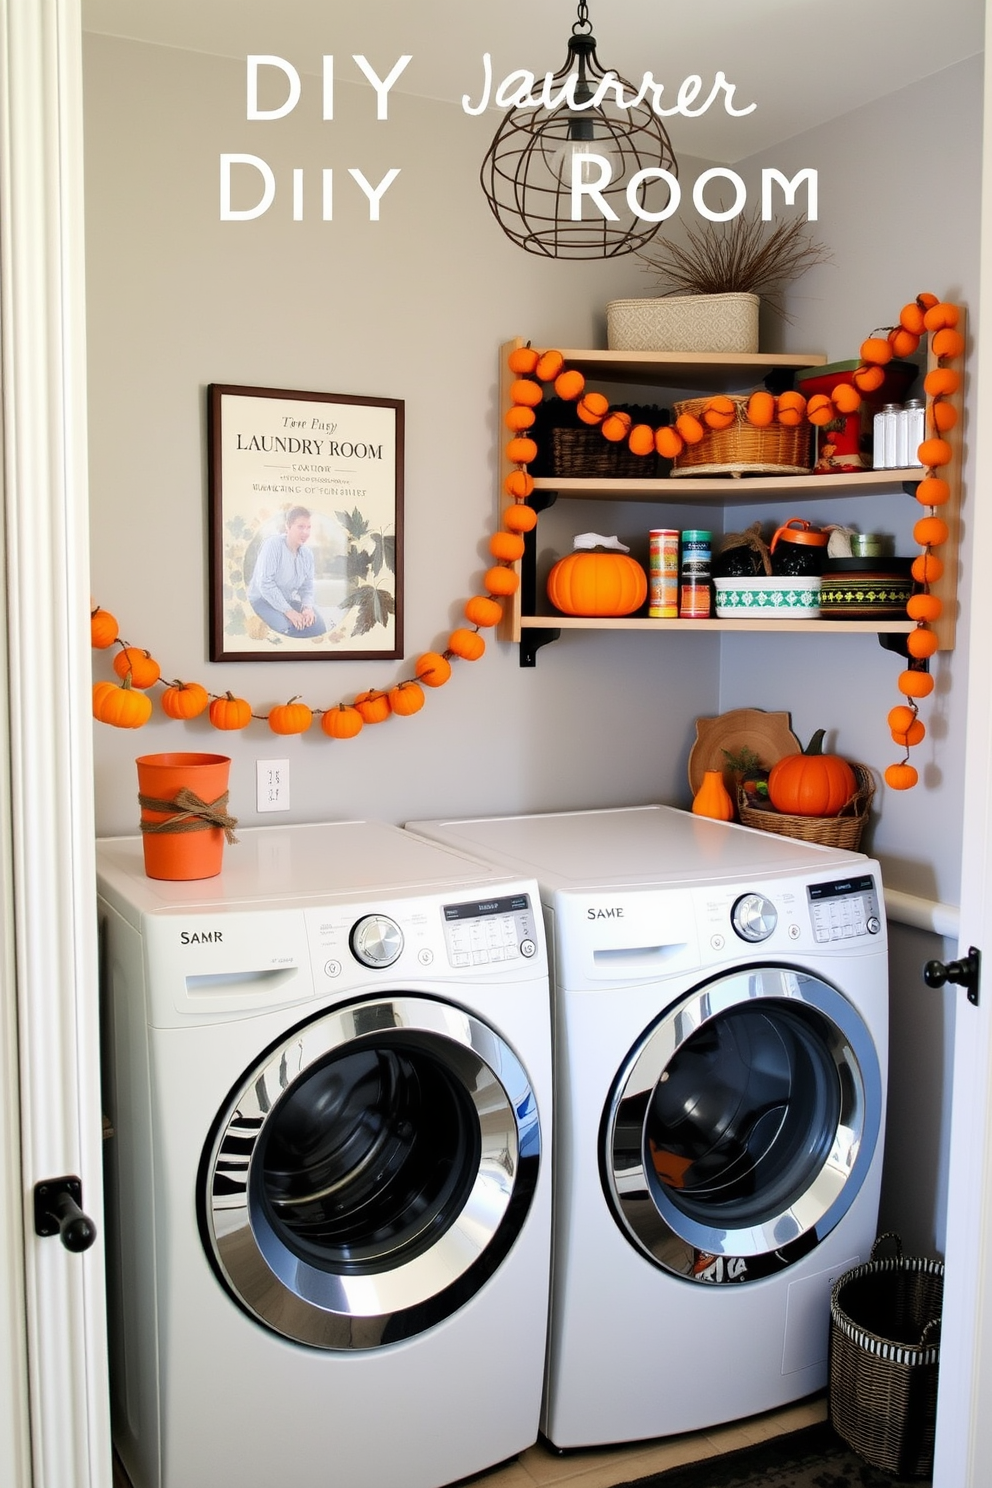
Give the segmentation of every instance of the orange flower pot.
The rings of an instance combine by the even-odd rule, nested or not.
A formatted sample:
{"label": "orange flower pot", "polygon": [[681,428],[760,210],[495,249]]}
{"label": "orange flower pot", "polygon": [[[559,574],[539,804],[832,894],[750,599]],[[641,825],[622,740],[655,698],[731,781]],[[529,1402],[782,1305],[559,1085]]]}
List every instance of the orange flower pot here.
{"label": "orange flower pot", "polygon": [[[230,757],[202,753],[163,753],[136,758],[145,872],[151,878],[167,880],[194,880],[217,876],[221,871],[225,840],[232,840],[233,819],[226,814]],[[198,803],[206,809],[200,814]]]}

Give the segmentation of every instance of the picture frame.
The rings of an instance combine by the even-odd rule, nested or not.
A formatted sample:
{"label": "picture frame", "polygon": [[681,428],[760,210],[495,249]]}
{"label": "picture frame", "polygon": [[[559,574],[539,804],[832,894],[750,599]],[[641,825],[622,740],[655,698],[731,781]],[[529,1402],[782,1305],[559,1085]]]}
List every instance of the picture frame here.
{"label": "picture frame", "polygon": [[209,616],[211,661],[349,660],[403,656],[403,560],[404,402],[398,399],[221,384],[208,384]]}

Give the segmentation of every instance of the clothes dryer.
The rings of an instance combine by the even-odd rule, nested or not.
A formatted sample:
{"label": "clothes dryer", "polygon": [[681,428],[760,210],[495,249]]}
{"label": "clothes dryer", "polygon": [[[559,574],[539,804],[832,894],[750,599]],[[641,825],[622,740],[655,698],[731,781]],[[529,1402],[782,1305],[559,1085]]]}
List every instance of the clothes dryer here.
{"label": "clothes dryer", "polygon": [[817,846],[661,806],[523,817],[411,823],[407,828],[539,880],[551,945],[555,996],[556,1174],[551,1336],[542,1430],[561,1449],[629,1441],[698,1429],[772,1409],[826,1385],[830,1287],[839,1274],[867,1256],[876,1233],[886,1089],[887,1029],[886,933],[879,865],[864,855]]}
{"label": "clothes dryer", "polygon": [[135,1488],[295,1488],[318,1483],[355,1488],[436,1488],[510,1457],[537,1439],[545,1358],[550,1256],[551,1039],[547,957],[536,883],[383,824],[357,822],[243,830],[217,879],[166,883],[145,877],[139,839],[103,840],[96,850],[104,973],[108,1257],[114,1437]]}

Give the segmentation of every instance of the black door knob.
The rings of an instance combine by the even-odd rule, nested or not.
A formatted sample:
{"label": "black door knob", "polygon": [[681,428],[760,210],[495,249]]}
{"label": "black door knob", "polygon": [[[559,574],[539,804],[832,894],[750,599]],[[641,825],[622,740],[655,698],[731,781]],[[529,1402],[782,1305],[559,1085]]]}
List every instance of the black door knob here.
{"label": "black door knob", "polygon": [[940,988],[948,982],[964,986],[967,990],[968,1000],[977,1006],[979,991],[980,963],[980,953],[975,947],[971,947],[966,957],[945,963],[938,960],[927,961],[923,969],[923,980],[929,987]]}
{"label": "black door knob", "polygon": [[95,1224],[80,1208],[81,1182],[77,1177],[64,1177],[37,1184],[34,1191],[35,1211],[35,1230],[38,1235],[45,1237],[57,1234],[66,1249],[76,1254],[88,1250],[95,1240],[97,1232]]}

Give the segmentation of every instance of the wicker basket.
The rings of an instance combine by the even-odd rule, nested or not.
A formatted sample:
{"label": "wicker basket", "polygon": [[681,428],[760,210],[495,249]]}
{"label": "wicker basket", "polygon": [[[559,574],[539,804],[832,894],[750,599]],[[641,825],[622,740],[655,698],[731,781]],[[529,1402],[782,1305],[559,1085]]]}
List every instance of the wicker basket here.
{"label": "wicker basket", "polygon": [[[671,473],[673,477],[695,475],[808,474],[812,467],[812,429],[805,421],[793,428],[774,423],[761,429],[750,423],[744,415],[748,400],[746,396],[732,397],[736,413],[735,422],[726,430],[708,430],[702,440],[695,444],[687,444],[675,460]],[[673,403],[674,419],[687,412],[699,418],[709,399],[696,398]]]}
{"label": "wicker basket", "polygon": [[663,474],[657,454],[635,455],[624,441],[612,442],[605,439],[597,427],[558,427],[551,430],[551,474],[560,477],[582,477],[616,479],[654,479]]}
{"label": "wicker basket", "polygon": [[783,813],[770,809],[756,808],[750,804],[742,787],[738,786],[738,810],[740,821],[746,826],[819,844],[857,851],[867,821],[875,789],[874,777],[866,766],[852,762],[858,788],[836,817],[803,816]]}
{"label": "wicker basket", "polygon": [[[944,1267],[940,1261],[919,1257],[903,1258],[899,1237],[884,1234],[874,1244],[869,1261],[846,1272],[833,1286],[830,1304],[829,1415],[834,1430],[866,1461],[897,1478],[930,1476],[933,1465]],[[889,1238],[895,1242],[897,1255],[877,1260],[879,1247]]]}

